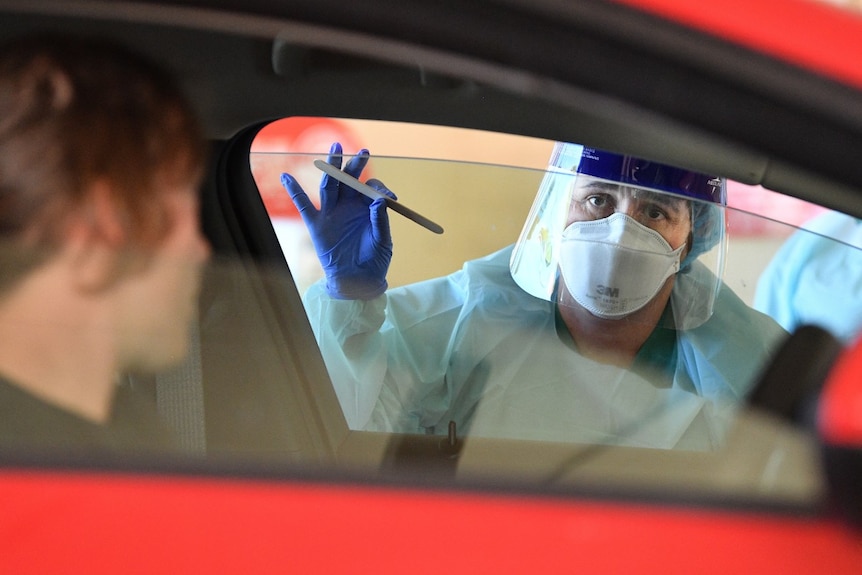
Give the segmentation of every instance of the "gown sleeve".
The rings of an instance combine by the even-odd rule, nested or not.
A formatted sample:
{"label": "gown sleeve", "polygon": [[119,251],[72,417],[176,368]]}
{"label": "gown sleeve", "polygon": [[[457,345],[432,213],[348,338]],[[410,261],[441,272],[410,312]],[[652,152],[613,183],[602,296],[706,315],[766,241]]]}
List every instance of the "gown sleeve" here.
{"label": "gown sleeve", "polygon": [[335,389],[350,429],[420,433],[429,422],[423,422],[424,402],[429,397],[440,397],[436,390],[446,385],[446,374],[453,335],[459,318],[463,296],[460,271],[452,275],[392,289],[374,300],[334,300],[327,295],[322,282],[311,286],[305,297],[305,307]]}

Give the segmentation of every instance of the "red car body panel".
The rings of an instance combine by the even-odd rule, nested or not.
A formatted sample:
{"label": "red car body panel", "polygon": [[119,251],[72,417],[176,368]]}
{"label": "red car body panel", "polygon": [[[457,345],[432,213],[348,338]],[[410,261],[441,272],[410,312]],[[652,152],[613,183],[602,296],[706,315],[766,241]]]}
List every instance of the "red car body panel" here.
{"label": "red car body panel", "polygon": [[829,381],[820,401],[818,419],[821,438],[830,445],[862,448],[862,339],[841,356],[831,371]]}
{"label": "red car body panel", "polygon": [[856,15],[823,1],[807,0],[712,0],[708,2],[688,2],[677,0],[614,0],[621,3],[646,11],[767,54],[857,87],[862,87],[862,60],[858,56],[862,51],[862,13]]}
{"label": "red car body panel", "polygon": [[599,572],[604,573],[753,573],[764,574],[825,573],[858,573],[862,562],[862,537],[831,521],[789,515],[549,498],[530,498],[462,492],[441,492],[367,486],[202,478],[7,471],[0,478],[0,538],[4,542],[0,562],[1,573],[270,573],[274,572],[477,573]]}

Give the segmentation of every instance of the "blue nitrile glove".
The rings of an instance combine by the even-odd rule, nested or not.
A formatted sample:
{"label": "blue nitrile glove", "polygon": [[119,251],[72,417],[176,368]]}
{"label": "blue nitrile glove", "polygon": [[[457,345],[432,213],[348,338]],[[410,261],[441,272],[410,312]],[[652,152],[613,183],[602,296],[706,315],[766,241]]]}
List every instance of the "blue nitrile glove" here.
{"label": "blue nitrile glove", "polygon": [[[392,254],[392,242],[385,199],[373,200],[324,173],[320,186],[321,209],[317,209],[293,177],[285,173],[280,179],[310,232],[311,239],[326,276],[326,289],[330,296],[337,299],[372,299],[385,292],[388,286],[386,277]],[[358,179],[368,161],[370,152],[363,149],[347,162],[343,171]],[[342,149],[340,143],[333,143],[326,162],[340,169],[342,162]],[[380,182],[372,179],[365,183],[396,200],[395,195]]]}

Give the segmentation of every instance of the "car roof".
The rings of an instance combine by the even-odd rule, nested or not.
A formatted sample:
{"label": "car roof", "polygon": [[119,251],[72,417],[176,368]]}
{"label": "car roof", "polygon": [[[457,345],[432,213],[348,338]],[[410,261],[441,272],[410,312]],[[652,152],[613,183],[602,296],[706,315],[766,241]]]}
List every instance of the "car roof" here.
{"label": "car roof", "polygon": [[[615,2],[494,1],[450,2],[410,0],[345,3],[326,0],[280,2],[230,1],[68,2],[0,1],[0,39],[34,28],[91,31],[116,37],[172,66],[199,107],[211,138],[227,139],[248,126],[295,114],[396,120],[479,128],[590,144],[724,175],[743,182],[764,186],[862,216],[856,183],[862,180],[862,165],[855,157],[862,141],[858,64],[836,52],[837,69],[829,69],[814,41],[796,42],[819,59],[765,41],[755,42],[751,25],[731,30],[732,21],[717,19],[716,32],[735,39],[735,43]],[[835,38],[862,37],[862,21],[849,15],[793,2],[788,10],[796,17],[812,17],[812,30],[830,24]],[[660,1],[628,0],[651,10],[670,11]],[[699,14],[673,15],[705,28],[703,8]],[[808,69],[788,63],[787,58],[804,64]]]}

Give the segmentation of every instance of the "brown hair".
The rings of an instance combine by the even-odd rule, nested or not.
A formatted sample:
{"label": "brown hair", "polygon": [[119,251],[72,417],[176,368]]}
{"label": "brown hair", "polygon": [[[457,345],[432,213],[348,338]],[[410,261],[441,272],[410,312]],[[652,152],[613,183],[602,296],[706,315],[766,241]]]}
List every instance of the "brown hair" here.
{"label": "brown hair", "polygon": [[148,244],[160,240],[171,224],[165,219],[158,191],[158,182],[189,183],[199,180],[205,155],[201,132],[193,111],[170,75],[139,55],[106,40],[57,36],[37,36],[15,40],[0,48],[0,241],[24,241],[27,246],[49,253],[59,245],[65,215],[82,201],[90,185],[101,179],[111,184],[116,206],[122,211],[130,241]]}

